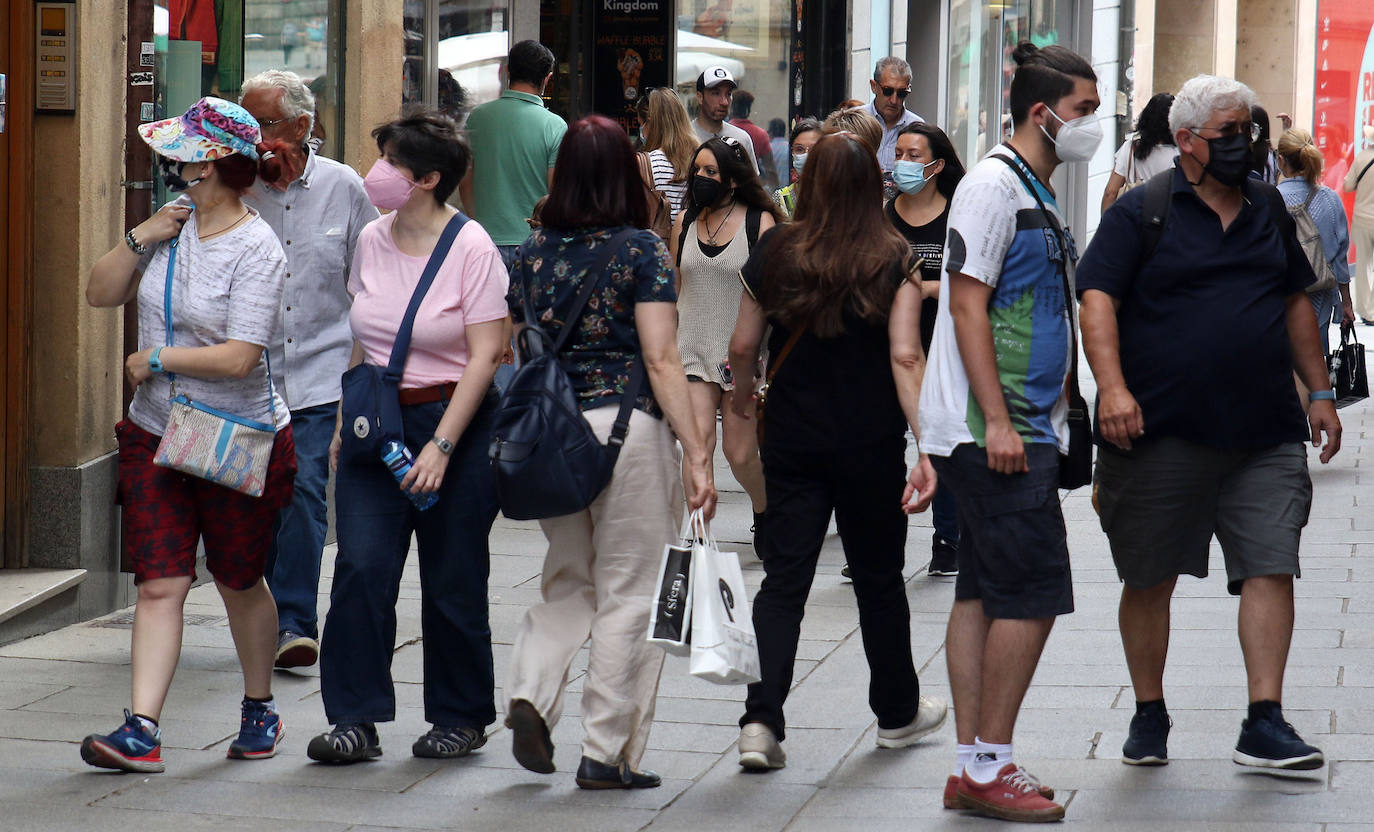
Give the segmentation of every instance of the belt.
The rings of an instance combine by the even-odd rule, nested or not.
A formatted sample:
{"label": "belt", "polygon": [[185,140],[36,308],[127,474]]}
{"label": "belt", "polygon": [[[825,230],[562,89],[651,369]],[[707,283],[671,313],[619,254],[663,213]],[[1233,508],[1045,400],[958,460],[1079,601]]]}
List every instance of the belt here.
{"label": "belt", "polygon": [[449,382],[444,384],[421,388],[403,389],[398,392],[399,405],[406,406],[446,401],[450,399],[456,387],[456,382]]}

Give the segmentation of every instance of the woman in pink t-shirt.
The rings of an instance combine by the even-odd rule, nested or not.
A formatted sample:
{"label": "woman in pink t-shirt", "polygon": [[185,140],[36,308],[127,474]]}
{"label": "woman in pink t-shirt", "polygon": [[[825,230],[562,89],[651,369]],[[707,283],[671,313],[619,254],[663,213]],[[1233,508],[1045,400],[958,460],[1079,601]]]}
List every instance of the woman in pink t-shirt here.
{"label": "woman in pink t-shirt", "polygon": [[[498,397],[491,383],[505,344],[507,275],[495,245],[479,223],[468,221],[457,235],[417,312],[399,393],[405,442],[414,462],[399,484],[382,460],[340,458],[337,433],[330,451],[336,467],[337,557],[320,658],[322,699],[332,730],[310,740],[308,755],[319,762],[349,763],[381,754],[375,723],[395,719],[395,695],[389,670],[396,636],[396,604],[402,572],[412,535],[417,539],[421,583],[425,718],[434,726],[412,745],[416,757],[457,758],[485,744],[485,727],[495,720],[494,682],[487,600],[489,564],[488,534],[499,508],[487,452]],[[441,234],[456,212],[445,203],[469,167],[470,153],[452,119],[429,110],[378,127],[373,133],[381,155],[364,180],[371,201],[387,213],[364,228],[357,243],[348,287],[355,299],[349,316],[355,340],[351,364],[387,365],[395,337],[413,293]],[[421,496],[437,494],[435,505],[420,510]]]}

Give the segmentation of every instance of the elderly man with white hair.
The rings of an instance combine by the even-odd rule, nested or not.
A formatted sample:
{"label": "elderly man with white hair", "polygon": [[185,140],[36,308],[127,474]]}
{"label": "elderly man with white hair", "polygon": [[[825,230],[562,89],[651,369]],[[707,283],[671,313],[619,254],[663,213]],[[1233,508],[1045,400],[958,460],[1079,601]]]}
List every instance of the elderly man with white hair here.
{"label": "elderly man with white hair", "polygon": [[[1238,633],[1246,671],[1249,705],[1232,758],[1237,764],[1264,769],[1314,770],[1325,764],[1322,752],[1304,741],[1282,715],[1283,681],[1294,623],[1294,578],[1300,575],[1298,549],[1313,495],[1304,441],[1325,442],[1319,460],[1326,464],[1339,449],[1342,433],[1306,288],[1315,279],[1277,189],[1249,177],[1255,93],[1237,81],[1203,74],[1183,84],[1168,120],[1180,153],[1175,167],[1124,195],[1105,215],[1077,271],[1083,344],[1098,385],[1098,452],[1095,498],[1123,588],[1118,621],[1137,704],[1121,759],[1131,765],[1165,765],[1171,720],[1164,703],[1163,677],[1170,631],[1170,602],[1179,574],[1206,577],[1212,535],[1221,544],[1230,594],[1239,595]],[[1311,392],[1306,416],[1294,390],[1294,372]]]}
{"label": "elderly man with white hair", "polygon": [[322,552],[327,532],[326,494],[329,448],[335,429],[342,374],[347,368],[353,344],[349,322],[351,299],[346,288],[356,241],[363,227],[378,216],[357,173],[348,166],[321,156],[307,142],[313,129],[315,98],[299,76],[289,71],[268,70],[244,81],[240,103],[258,120],[265,140],[281,140],[291,145],[283,160],[286,175],[275,185],[259,180],[242,199],[258,213],[279,237],[288,262],[281,308],[281,326],[269,351],[275,384],[291,411],[298,465],[292,502],[280,513],[265,576],[277,602],[279,638],[275,661],[277,668],[311,666],[318,658],[317,596]]}

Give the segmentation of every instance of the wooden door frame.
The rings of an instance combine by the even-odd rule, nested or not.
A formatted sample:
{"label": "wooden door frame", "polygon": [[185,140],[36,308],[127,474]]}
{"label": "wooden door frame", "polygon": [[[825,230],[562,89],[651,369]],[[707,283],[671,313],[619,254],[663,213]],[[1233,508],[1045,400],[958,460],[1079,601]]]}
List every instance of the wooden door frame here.
{"label": "wooden door frame", "polygon": [[0,382],[5,421],[0,512],[4,513],[3,567],[23,567],[27,562],[29,435],[31,419],[29,404],[32,387],[33,249],[33,117],[34,3],[29,0],[6,0],[9,31],[0,33],[6,40],[8,56],[8,97],[6,133],[9,147],[8,186],[0,196],[8,216],[0,223],[0,233],[6,234],[7,252],[4,310],[3,378]]}

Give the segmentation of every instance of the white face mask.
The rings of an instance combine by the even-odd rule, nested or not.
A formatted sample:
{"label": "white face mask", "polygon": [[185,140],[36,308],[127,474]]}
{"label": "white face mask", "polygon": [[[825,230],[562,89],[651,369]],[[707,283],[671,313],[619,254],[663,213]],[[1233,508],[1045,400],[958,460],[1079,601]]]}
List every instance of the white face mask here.
{"label": "white face mask", "polygon": [[1094,114],[1065,121],[1052,110],[1047,107],[1048,113],[1061,123],[1061,127],[1056,137],[1052,137],[1042,124],[1041,130],[1054,145],[1056,154],[1062,162],[1086,162],[1092,158],[1103,138],[1103,134],[1099,118]]}

